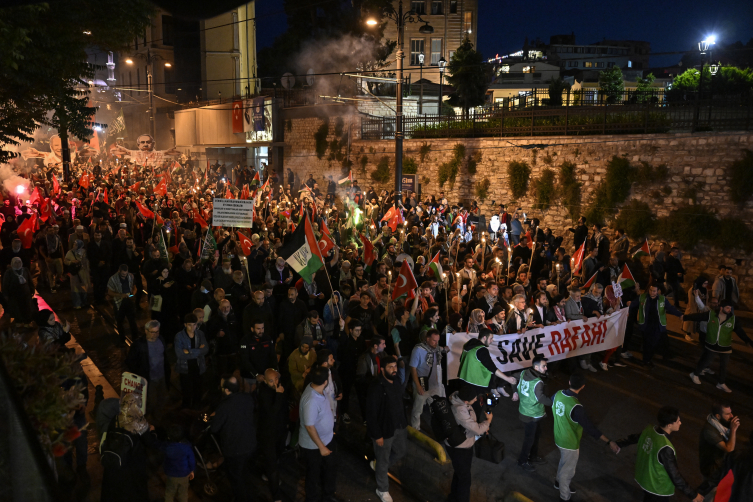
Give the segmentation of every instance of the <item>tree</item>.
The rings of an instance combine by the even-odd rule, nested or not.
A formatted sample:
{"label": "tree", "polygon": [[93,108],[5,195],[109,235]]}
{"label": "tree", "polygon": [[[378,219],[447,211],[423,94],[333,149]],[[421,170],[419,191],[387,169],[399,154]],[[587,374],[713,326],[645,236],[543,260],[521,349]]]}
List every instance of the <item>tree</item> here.
{"label": "tree", "polygon": [[[705,65],[703,71],[703,92],[707,93],[713,90],[713,95],[735,95],[746,94],[753,91],[753,68],[721,67],[716,75],[712,75],[709,66]],[[690,68],[675,78],[667,92],[668,100],[680,100],[687,99],[689,94],[698,92],[700,83],[700,71],[694,68]]]}
{"label": "tree", "polygon": [[67,145],[66,136],[69,131],[79,139],[86,140],[92,136],[92,116],[97,110],[87,106],[89,98],[88,80],[94,77],[95,67],[87,63],[87,49],[96,48],[103,51],[116,51],[125,49],[148,25],[155,6],[146,0],[122,0],[118,2],[93,0],[68,0],[64,2],[53,2],[4,8],[0,9],[0,47],[4,48],[0,56],[0,162],[6,162],[16,155],[6,147],[30,141],[35,130],[42,125],[58,128],[63,145]]}
{"label": "tree", "polygon": [[562,106],[562,102],[563,100],[562,96],[563,92],[568,91],[572,86],[561,77],[556,78],[552,77],[549,81],[548,96],[549,94],[549,106]]}
{"label": "tree", "polygon": [[467,37],[453,55],[447,66],[449,75],[445,78],[454,89],[447,102],[452,106],[462,107],[465,119],[470,108],[482,105],[486,102],[486,92],[490,84],[493,68],[484,62],[481,53],[473,49],[473,45]]}
{"label": "tree", "polygon": [[654,73],[650,73],[644,77],[638,77],[636,80],[637,85],[636,90],[636,101],[640,103],[646,102],[650,101],[652,97],[651,94],[652,89],[651,86],[655,79]]}
{"label": "tree", "polygon": [[606,102],[609,104],[615,104],[621,102],[624,91],[624,86],[622,70],[616,65],[599,73],[599,87],[606,97]]}

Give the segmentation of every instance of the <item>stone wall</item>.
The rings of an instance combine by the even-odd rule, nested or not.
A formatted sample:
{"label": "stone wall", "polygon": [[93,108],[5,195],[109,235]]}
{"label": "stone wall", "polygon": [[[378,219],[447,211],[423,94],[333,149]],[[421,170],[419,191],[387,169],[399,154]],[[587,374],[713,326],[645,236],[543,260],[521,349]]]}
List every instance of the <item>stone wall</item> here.
{"label": "stone wall", "polygon": [[[699,187],[696,201],[716,210],[720,216],[733,215],[753,224],[753,201],[749,201],[742,210],[730,202],[728,194],[728,170],[731,163],[741,157],[743,149],[753,149],[753,133],[726,132],[714,133],[563,137],[405,140],[404,156],[414,158],[419,165],[418,172],[423,195],[433,195],[443,189],[448,200],[468,203],[476,198],[475,185],[486,177],[491,183],[487,198],[477,201],[485,214],[490,214],[494,202],[523,207],[528,215],[540,218],[542,225],[551,227],[556,235],[565,235],[568,244],[572,234],[565,230],[573,225],[567,211],[557,199],[547,211],[532,211],[534,200],[530,195],[513,202],[508,186],[507,166],[511,160],[525,161],[532,167],[531,180],[538,178],[543,168],[550,167],[556,171],[565,160],[576,164],[578,180],[582,183],[582,204],[587,204],[606,171],[607,162],[614,156],[626,157],[636,165],[643,161],[655,166],[666,163],[670,174],[662,183],[633,185],[630,197],[650,203],[658,217],[667,215],[674,208],[693,202],[680,197],[685,188]],[[304,178],[310,171],[319,180],[331,175],[335,179],[348,174],[338,161],[316,158],[314,135],[323,118],[292,120],[292,130],[285,135],[284,165]],[[699,246],[693,250],[685,250],[682,260],[687,271],[686,288],[702,272],[713,280],[720,264],[732,266],[743,296],[753,297],[753,255],[742,252],[723,252],[713,247]],[[381,157],[389,157],[391,170],[394,170],[394,140],[371,141],[358,139],[359,120],[357,115],[344,116],[346,127],[352,119],[350,150],[353,174],[363,189],[370,187],[390,189],[394,186],[394,178],[383,184],[372,181],[370,177]],[[454,146],[459,143],[465,144],[466,154],[454,184],[439,185],[438,166],[452,159]],[[467,160],[472,154],[479,158],[475,175],[467,173]],[[419,150],[425,143],[431,147],[423,162],[419,159]],[[656,191],[669,186],[673,192],[668,196],[656,197]],[[333,139],[335,117],[331,117],[329,141]],[[359,160],[363,157],[369,160],[363,171]]]}

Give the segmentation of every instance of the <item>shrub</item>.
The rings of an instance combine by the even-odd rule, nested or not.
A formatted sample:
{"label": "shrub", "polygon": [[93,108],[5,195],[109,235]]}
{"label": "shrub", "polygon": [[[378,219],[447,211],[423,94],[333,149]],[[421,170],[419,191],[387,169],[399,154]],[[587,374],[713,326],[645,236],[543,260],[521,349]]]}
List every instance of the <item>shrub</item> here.
{"label": "shrub", "polygon": [[485,200],[487,196],[491,183],[489,179],[485,177],[484,179],[476,184],[475,191],[476,197],[481,200]]}
{"label": "shrub", "polygon": [[725,217],[720,219],[715,229],[713,242],[707,242],[713,244],[725,251],[736,249],[741,249],[748,253],[753,252],[753,232],[742,219],[731,217]]}
{"label": "shrub", "polygon": [[423,143],[419,149],[419,154],[420,162],[423,163],[431,149],[431,144],[427,143]]}
{"label": "shrub", "polygon": [[321,124],[316,133],[314,133],[315,147],[317,158],[321,160],[324,156],[328,147],[327,138],[329,127],[328,121],[324,120]]}
{"label": "shrub", "polygon": [[389,159],[386,155],[379,160],[376,170],[371,173],[371,179],[377,182],[384,183],[390,180],[391,174],[389,167]]}
{"label": "shrub", "polygon": [[466,153],[465,145],[462,143],[456,143],[453,148],[453,152],[454,158],[461,160],[465,157],[465,151]]}
{"label": "shrub", "polygon": [[552,169],[546,168],[541,171],[541,176],[532,182],[535,195],[535,200],[534,209],[545,210],[549,208],[555,196],[555,173]]}
{"label": "shrub", "polygon": [[510,161],[507,170],[509,187],[513,197],[513,199],[519,199],[525,196],[527,191],[528,183],[531,172],[530,166],[524,161]]}
{"label": "shrub", "polygon": [[563,202],[572,221],[574,221],[580,216],[581,204],[581,185],[576,178],[576,164],[566,161],[560,166],[559,183],[559,187],[562,194]]}
{"label": "shrub", "polygon": [[655,182],[662,182],[666,180],[669,173],[669,169],[665,163],[655,167],[647,162],[641,161],[639,166],[638,166],[635,174],[635,178],[638,183],[642,185],[648,185]]}
{"label": "shrub", "polygon": [[550,165],[553,163],[553,159],[552,155],[548,154],[542,158],[542,160],[546,165]]}
{"label": "shrub", "polygon": [[633,199],[621,209],[614,221],[613,227],[624,229],[628,236],[634,239],[641,238],[651,234],[655,227],[656,219],[648,203]]}
{"label": "shrub", "polygon": [[364,155],[359,159],[359,163],[362,171],[366,172],[366,167],[368,163],[368,157],[365,155]]}
{"label": "shrub", "polygon": [[659,218],[657,222],[657,233],[664,238],[671,241],[677,241],[683,249],[691,249],[703,238],[710,239],[709,244],[713,244],[713,236],[709,233],[704,233],[701,229],[715,231],[718,224],[718,220],[714,212],[706,206],[700,205],[684,205],[670,212],[668,216]]}
{"label": "shrub", "polygon": [[403,174],[416,174],[418,169],[418,165],[413,157],[405,157],[403,160],[403,168],[402,170]]}
{"label": "shrub", "polygon": [[730,186],[731,192],[730,196],[732,201],[740,207],[743,207],[748,200],[753,192],[753,151],[748,150],[744,150],[744,157],[732,163],[730,170]]}
{"label": "shrub", "polygon": [[439,166],[439,182],[441,187],[448,181],[450,182],[450,186],[453,187],[461,164],[465,154],[465,146],[459,142],[453,149],[453,158],[449,161],[444,163]]}
{"label": "shrub", "polygon": [[481,154],[480,150],[475,152],[469,156],[467,163],[467,169],[469,174],[474,175],[477,171],[477,167],[481,160]]}
{"label": "shrub", "polygon": [[589,221],[596,223],[603,223],[606,217],[616,212],[616,207],[627,199],[629,195],[635,171],[626,158],[615,156],[608,162],[605,178],[597,187],[594,192],[592,199],[586,214]]}

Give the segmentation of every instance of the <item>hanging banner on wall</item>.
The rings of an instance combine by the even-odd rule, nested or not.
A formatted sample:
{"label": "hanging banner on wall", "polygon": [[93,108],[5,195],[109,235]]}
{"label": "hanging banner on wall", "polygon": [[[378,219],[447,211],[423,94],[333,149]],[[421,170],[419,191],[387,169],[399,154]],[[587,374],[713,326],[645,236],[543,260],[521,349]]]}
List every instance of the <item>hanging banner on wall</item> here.
{"label": "hanging banner on wall", "polygon": [[233,102],[232,115],[232,121],[233,133],[244,133],[243,107],[243,100],[238,100]]}
{"label": "hanging banner on wall", "polygon": [[263,142],[273,142],[273,98],[269,97],[259,97],[252,100],[244,100],[244,131],[246,131],[246,143]]}
{"label": "hanging banner on wall", "polygon": [[153,137],[149,134],[141,134],[136,140],[138,150],[130,150],[120,145],[113,145],[110,150],[112,154],[123,157],[140,166],[158,166],[169,160],[173,160],[183,154],[174,148],[167,150],[159,151],[155,149],[156,143]]}
{"label": "hanging banner on wall", "polygon": [[[628,308],[624,308],[607,316],[573,321],[537,329],[529,330],[522,334],[496,335],[489,349],[492,359],[500,370],[504,372],[521,370],[531,366],[531,362],[535,356],[542,355],[550,361],[555,361],[610,349],[622,345],[628,316]],[[448,379],[457,379],[459,364],[463,346],[469,340],[478,336],[465,333],[447,334],[447,344],[451,349],[447,356],[448,372]]]}

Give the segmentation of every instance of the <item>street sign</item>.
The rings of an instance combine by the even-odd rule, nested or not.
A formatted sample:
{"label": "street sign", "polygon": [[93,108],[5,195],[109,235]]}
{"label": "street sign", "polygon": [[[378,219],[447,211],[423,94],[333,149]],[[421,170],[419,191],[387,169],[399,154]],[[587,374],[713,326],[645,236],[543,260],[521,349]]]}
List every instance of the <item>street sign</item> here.
{"label": "street sign", "polygon": [[402,188],[403,192],[409,192],[413,191],[419,193],[418,189],[419,187],[418,182],[418,178],[416,174],[402,174]]}

